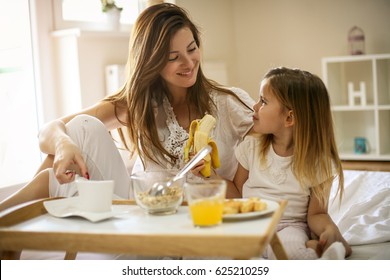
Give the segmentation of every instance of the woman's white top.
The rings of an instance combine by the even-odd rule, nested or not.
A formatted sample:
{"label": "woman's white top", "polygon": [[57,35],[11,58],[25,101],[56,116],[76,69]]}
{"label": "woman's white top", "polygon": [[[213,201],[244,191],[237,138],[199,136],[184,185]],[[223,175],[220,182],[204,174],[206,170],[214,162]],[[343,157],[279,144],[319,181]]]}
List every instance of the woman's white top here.
{"label": "woman's white top", "polygon": [[245,169],[249,171],[249,175],[248,179],[243,186],[243,197],[259,197],[265,199],[275,200],[286,199],[288,202],[282,221],[306,221],[307,212],[310,192],[309,187],[302,188],[293,173],[291,168],[292,156],[286,157],[281,157],[274,152],[272,144],[266,155],[267,164],[260,164],[260,141],[258,137],[252,136],[248,136],[236,149],[235,154],[239,162]]}
{"label": "woman's white top", "polygon": [[[244,90],[237,88],[230,88],[249,108],[245,106],[233,96],[224,93],[212,92],[211,95],[212,99],[216,105],[217,110],[216,115],[216,124],[211,134],[211,136],[217,144],[221,166],[216,170],[217,174],[226,179],[232,180],[235,174],[238,164],[234,154],[234,150],[254,124],[252,119],[253,113],[251,109],[255,102]],[[189,137],[188,132],[180,126],[177,120],[172,107],[167,98],[165,98],[162,104],[155,108],[157,128],[160,140],[167,151],[179,158],[175,165],[171,165],[166,161],[164,168],[181,168],[183,165],[183,158],[184,148]],[[146,161],[146,170],[161,169],[162,167],[150,161]],[[137,158],[132,173],[142,170],[144,170],[140,158]]]}

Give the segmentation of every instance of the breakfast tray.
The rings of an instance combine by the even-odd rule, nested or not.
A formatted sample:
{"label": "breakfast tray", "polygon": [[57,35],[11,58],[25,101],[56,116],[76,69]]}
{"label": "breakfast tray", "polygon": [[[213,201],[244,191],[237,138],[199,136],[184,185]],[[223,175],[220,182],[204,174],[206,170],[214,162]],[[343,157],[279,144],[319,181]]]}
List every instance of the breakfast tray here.
{"label": "breakfast tray", "polygon": [[117,205],[128,211],[126,214],[96,223],[92,223],[79,217],[57,218],[48,214],[43,203],[46,201],[61,198],[52,198],[32,202],[15,207],[0,213],[0,249],[3,253],[2,259],[13,258],[19,258],[16,252],[24,250],[61,251],[67,252],[64,259],[74,259],[78,252],[89,252],[131,254],[149,256],[196,256],[229,257],[235,259],[247,259],[260,256],[266,245],[271,244],[277,258],[286,260],[287,256],[275,232],[277,224],[282,216],[287,202],[283,200],[279,202],[280,207],[271,214],[258,219],[245,220],[237,222],[227,222],[215,227],[202,229],[194,227],[189,216],[189,210],[186,204],[181,205],[176,214],[161,216],[148,215],[131,200],[114,200],[112,204]]}

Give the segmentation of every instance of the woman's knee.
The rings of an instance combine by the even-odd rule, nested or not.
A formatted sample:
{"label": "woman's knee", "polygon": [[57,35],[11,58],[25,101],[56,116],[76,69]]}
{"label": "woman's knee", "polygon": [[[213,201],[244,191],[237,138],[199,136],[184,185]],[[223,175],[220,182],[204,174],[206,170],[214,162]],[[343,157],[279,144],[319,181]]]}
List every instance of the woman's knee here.
{"label": "woman's knee", "polygon": [[75,117],[66,125],[67,133],[80,148],[83,148],[85,144],[90,144],[97,141],[101,141],[105,138],[110,138],[109,133],[105,126],[100,120],[95,117],[84,114]]}
{"label": "woman's knee", "polygon": [[98,118],[86,114],[82,114],[75,117],[70,121],[66,124],[67,131],[72,130],[81,130],[79,129],[95,131],[100,130],[107,131],[107,130],[104,125]]}

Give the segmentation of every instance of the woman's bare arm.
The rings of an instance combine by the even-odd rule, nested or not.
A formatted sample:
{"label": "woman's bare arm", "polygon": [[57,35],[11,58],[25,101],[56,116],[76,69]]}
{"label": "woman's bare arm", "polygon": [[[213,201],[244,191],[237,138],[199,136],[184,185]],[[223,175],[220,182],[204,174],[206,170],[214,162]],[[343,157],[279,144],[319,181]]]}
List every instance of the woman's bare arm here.
{"label": "woman's bare arm", "polygon": [[[86,114],[97,118],[104,123],[108,130],[112,130],[121,126],[120,122],[116,119],[114,105],[108,102],[102,101],[88,108],[77,113],[60,118],[52,121],[43,126],[39,133],[39,142],[41,151],[47,154],[55,155],[55,147],[58,141],[69,138],[66,134],[65,125],[67,123],[75,117],[82,114]],[[121,120],[125,120],[124,113],[120,113]]]}
{"label": "woman's bare arm", "polygon": [[[82,177],[89,178],[88,171],[80,151],[78,147],[66,133],[65,125],[76,116],[83,114],[85,114],[96,117],[106,126],[107,130],[111,130],[120,127],[121,125],[116,116],[114,105],[109,102],[102,101],[82,111],[59,119],[54,120],[48,123],[40,130],[39,137],[39,143],[41,151],[50,155],[54,155],[54,160],[53,167],[57,178],[60,183],[66,183],[72,181],[75,173],[67,173],[66,170],[70,168],[70,166],[75,165],[79,168]],[[125,120],[125,112],[123,111],[118,113],[121,120]]]}

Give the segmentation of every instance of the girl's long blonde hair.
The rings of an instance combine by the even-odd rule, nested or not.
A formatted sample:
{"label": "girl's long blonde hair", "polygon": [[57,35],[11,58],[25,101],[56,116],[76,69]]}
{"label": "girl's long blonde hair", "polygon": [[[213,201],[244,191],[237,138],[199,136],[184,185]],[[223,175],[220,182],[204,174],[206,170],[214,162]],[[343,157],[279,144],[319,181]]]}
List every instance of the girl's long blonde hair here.
{"label": "girl's long blonde hair", "polygon": [[[292,110],[294,118],[293,137],[294,146],[292,166],[292,170],[302,187],[308,185],[312,187],[311,191],[318,200],[322,206],[326,207],[335,172],[339,179],[338,188],[341,201],[344,185],[344,180],[343,171],[335,140],[329,95],[325,85],[319,77],[308,72],[297,69],[292,69],[281,67],[279,68],[271,69],[265,76],[271,89],[281,104],[289,110]],[[264,159],[272,141],[273,134],[266,134],[261,135],[260,148],[261,158]]]}
{"label": "girl's long blonde hair", "polygon": [[[118,108],[126,109],[127,113],[126,122],[121,123],[128,128],[124,131],[119,128],[119,134],[127,149],[136,149],[145,166],[145,159],[149,159],[159,164],[162,158],[175,164],[177,157],[169,153],[160,142],[157,130],[153,106],[153,102],[157,102],[158,106],[162,104],[164,96],[170,97],[170,93],[160,73],[169,60],[170,42],[177,31],[185,27],[190,29],[198,48],[201,43],[199,30],[191,20],[185,10],[173,4],[165,3],[151,6],[141,13],[134,24],[129,45],[129,53],[127,65],[127,81],[119,92],[104,99],[113,103],[117,114]],[[211,90],[216,90],[220,94],[229,94],[238,97],[231,91],[218,86],[215,82],[206,78],[199,65],[196,83],[188,89],[188,101],[197,108],[199,115],[203,116],[207,112],[215,115],[216,109],[210,95]]]}

